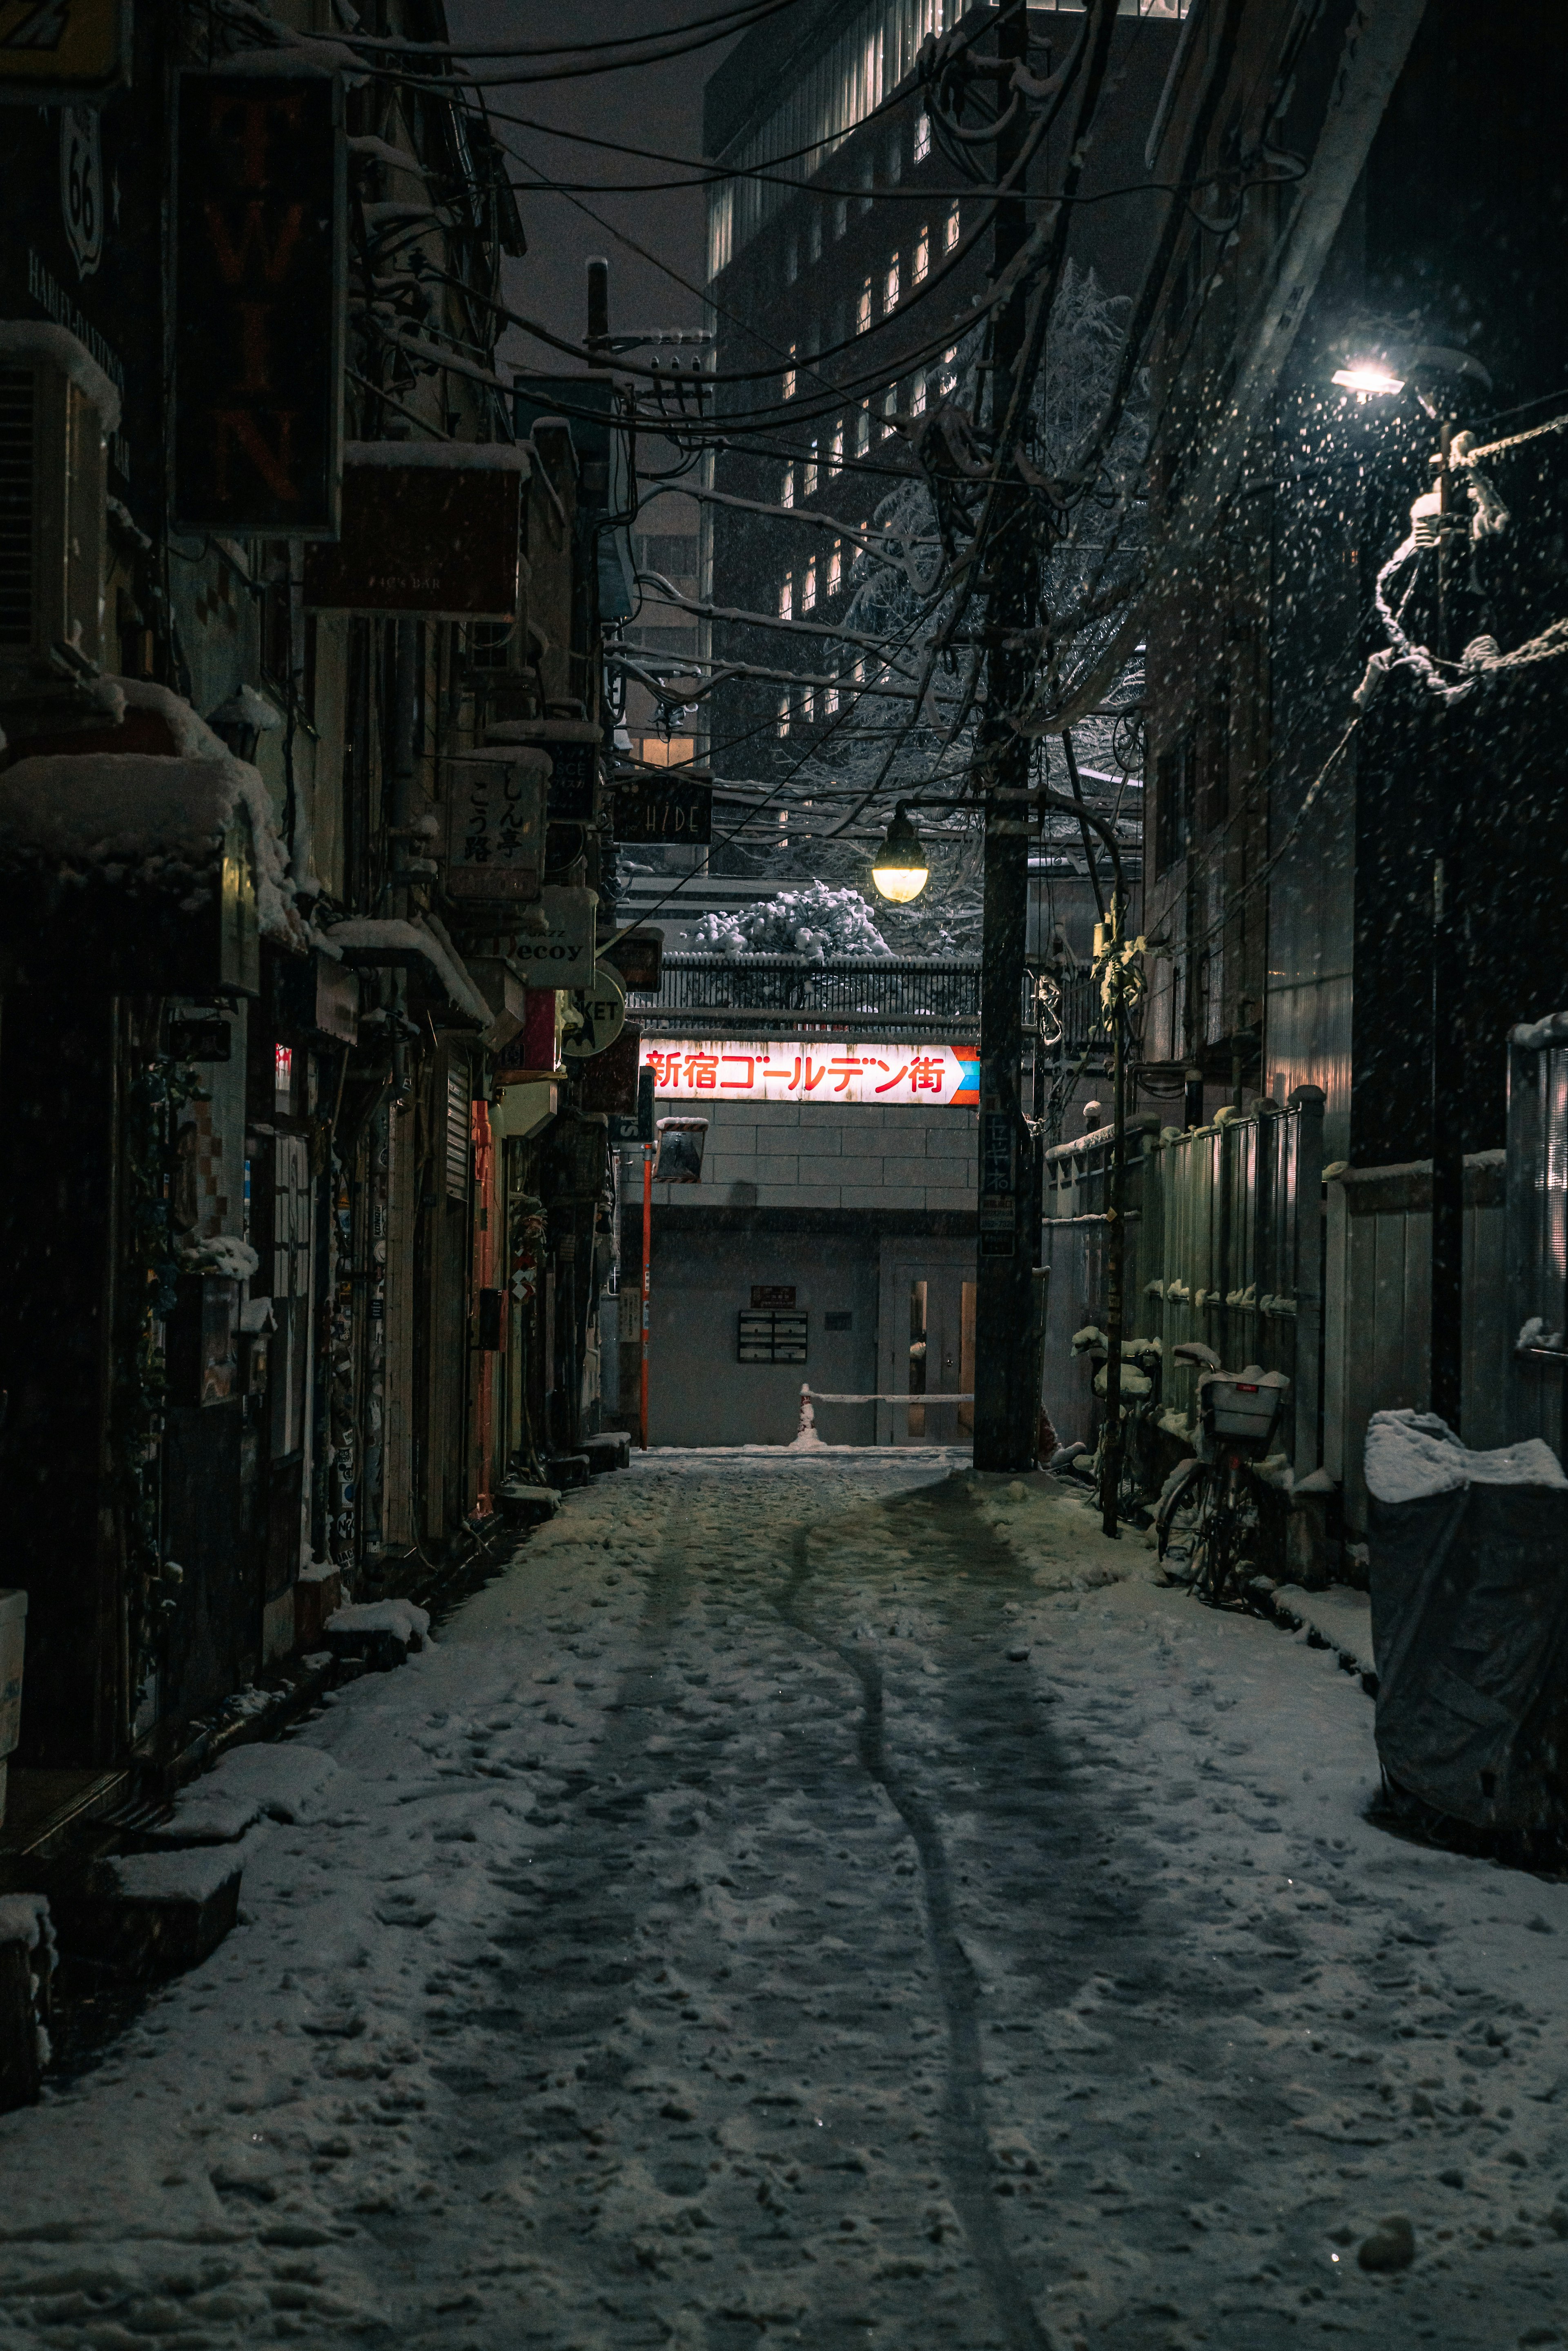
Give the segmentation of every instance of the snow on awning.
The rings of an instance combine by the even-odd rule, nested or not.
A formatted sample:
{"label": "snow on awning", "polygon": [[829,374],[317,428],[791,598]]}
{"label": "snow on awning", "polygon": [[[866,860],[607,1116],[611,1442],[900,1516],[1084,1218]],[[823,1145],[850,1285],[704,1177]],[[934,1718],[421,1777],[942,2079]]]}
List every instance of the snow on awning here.
{"label": "snow on awning", "polygon": [[335,924],[322,936],[350,967],[427,967],[453,1009],[482,1029],[490,1027],[494,1016],[455,951],[423,919],[354,918]]}
{"label": "snow on awning", "polygon": [[182,911],[193,911],[214,896],[226,838],[240,807],[247,813],[255,852],[257,929],[263,936],[300,952],[306,938],[294,905],[286,850],[277,831],[266,787],[256,768],[218,748],[216,757],[172,757],[130,752],[54,753],[24,758],[0,773],[0,867],[11,870],[53,866],[133,888],[179,893]]}

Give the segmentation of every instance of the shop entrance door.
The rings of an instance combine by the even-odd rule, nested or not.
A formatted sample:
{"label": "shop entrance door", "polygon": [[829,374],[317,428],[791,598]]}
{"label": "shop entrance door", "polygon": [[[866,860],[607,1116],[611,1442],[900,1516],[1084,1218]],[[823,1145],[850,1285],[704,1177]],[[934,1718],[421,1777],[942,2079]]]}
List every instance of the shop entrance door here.
{"label": "shop entrance door", "polygon": [[973,1442],[973,1404],[924,1404],[924,1395],[972,1395],[974,1384],[975,1249],[973,1240],[901,1238],[883,1243],[879,1322],[879,1386],[884,1396],[909,1397],[911,1402],[878,1403],[877,1442],[883,1445],[955,1445]]}

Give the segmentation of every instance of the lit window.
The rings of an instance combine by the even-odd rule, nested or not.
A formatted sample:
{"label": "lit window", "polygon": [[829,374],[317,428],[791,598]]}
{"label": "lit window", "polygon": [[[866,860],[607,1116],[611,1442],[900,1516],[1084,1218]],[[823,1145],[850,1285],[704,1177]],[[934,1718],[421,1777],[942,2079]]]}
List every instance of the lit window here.
{"label": "lit window", "polygon": [[814,263],[821,258],[823,242],[821,212],[814,208],[810,217],[809,233],[809,257]]}
{"label": "lit window", "polygon": [[783,472],[780,494],[780,505],[786,508],[791,508],[794,504],[794,469],[792,465],[787,465]]}
{"label": "lit window", "polygon": [[777,731],[780,737],[789,735],[790,720],[790,706],[789,692],[785,691],[779,697],[778,710]]}
{"label": "lit window", "polygon": [[957,350],[956,346],[944,352],[941,387],[944,394],[952,394],[956,389],[956,367]]}
{"label": "lit window", "polygon": [[926,376],[923,373],[915,378],[912,392],[911,406],[912,413],[917,416],[925,413],[927,396]]}
{"label": "lit window", "polygon": [[914,145],[914,162],[918,164],[927,159],[931,151],[931,128],[928,115],[923,112],[918,118],[915,128]]}
{"label": "lit window", "polygon": [[800,607],[802,613],[815,610],[817,583],[815,559],[808,562],[803,570],[801,585]]}
{"label": "lit window", "polygon": [[825,594],[829,597],[834,597],[841,591],[842,569],[841,542],[835,541],[828,560],[825,587]]}
{"label": "lit window", "polygon": [[947,214],[945,226],[945,250],[950,252],[958,245],[960,233],[960,204],[956,200],[952,204]]}
{"label": "lit window", "polygon": [[888,387],[883,396],[881,431],[883,438],[890,436],[894,429],[893,420],[897,413],[898,400],[898,386],[894,384]]}
{"label": "lit window", "polygon": [[792,237],[789,242],[786,253],[786,283],[794,283],[799,277],[800,260],[799,240]]}
{"label": "lit window", "polygon": [[841,471],[844,454],[844,429],[841,424],[834,429],[830,446],[830,472],[835,475]]}
{"label": "lit window", "polygon": [[919,233],[915,249],[912,277],[912,282],[918,284],[924,281],[928,273],[930,252],[930,235],[928,228],[923,227]]}
{"label": "lit window", "polygon": [[786,402],[795,397],[797,383],[797,372],[794,363],[797,347],[792,343],[789,348],[789,363],[783,372],[783,397]]}
{"label": "lit window", "polygon": [[896,308],[900,297],[900,256],[895,253],[892,257],[887,268],[884,283],[884,310],[890,313]]}
{"label": "lit window", "polygon": [[[806,688],[802,696],[802,716],[807,722],[814,721],[816,714],[816,696],[813,689]],[[781,812],[780,822],[784,820]]]}
{"label": "lit window", "polygon": [[787,572],[784,576],[779,590],[779,617],[787,621],[793,616],[793,596],[792,575]]}
{"label": "lit window", "polygon": [[852,666],[851,674],[852,681],[857,686],[863,685],[865,674],[865,663],[863,655],[857,655]]}
{"label": "lit window", "polygon": [[862,403],[856,415],[855,425],[855,455],[862,457],[868,450],[870,438],[870,419],[868,407]]}
{"label": "lit window", "polygon": [[862,333],[868,330],[872,321],[873,288],[870,277],[864,280],[858,300],[856,315],[856,333]]}
{"label": "lit window", "polygon": [[804,500],[815,496],[818,487],[819,469],[816,455],[817,444],[812,442],[812,457],[804,465],[801,494]]}
{"label": "lit window", "polygon": [[835,686],[831,686],[825,690],[824,702],[825,715],[830,717],[836,716],[840,706],[839,689]]}

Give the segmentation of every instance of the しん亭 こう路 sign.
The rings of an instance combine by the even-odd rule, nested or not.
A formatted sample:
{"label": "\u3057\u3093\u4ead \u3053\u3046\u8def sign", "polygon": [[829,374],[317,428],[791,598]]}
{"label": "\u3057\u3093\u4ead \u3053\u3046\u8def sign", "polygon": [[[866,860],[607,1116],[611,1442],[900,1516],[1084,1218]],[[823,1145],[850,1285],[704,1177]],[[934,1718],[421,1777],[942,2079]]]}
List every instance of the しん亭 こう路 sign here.
{"label": "\u3057\u3093\u4ead \u3053\u3046\u8def sign", "polygon": [[978,1107],[978,1057],[941,1044],[858,1043],[826,1039],[739,1044],[730,1041],[658,1043],[644,1052],[643,1066],[653,1070],[655,1092],[668,1096],[746,1100],[876,1102],[933,1107]]}

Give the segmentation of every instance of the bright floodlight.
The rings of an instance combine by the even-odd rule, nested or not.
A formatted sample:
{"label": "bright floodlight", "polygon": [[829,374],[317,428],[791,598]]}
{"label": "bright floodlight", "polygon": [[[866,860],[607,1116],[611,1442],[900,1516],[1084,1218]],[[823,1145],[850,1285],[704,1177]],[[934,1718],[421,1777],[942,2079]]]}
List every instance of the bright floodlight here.
{"label": "bright floodlight", "polygon": [[1404,379],[1398,376],[1385,363],[1375,360],[1357,360],[1334,371],[1332,380],[1336,385],[1357,393],[1364,398],[1375,395],[1397,395],[1404,388]]}
{"label": "bright floodlight", "polygon": [[873,881],[880,894],[894,904],[908,904],[919,895],[928,882],[929,869],[917,831],[908,814],[906,804],[900,801],[873,865]]}

